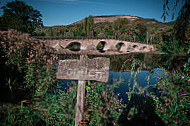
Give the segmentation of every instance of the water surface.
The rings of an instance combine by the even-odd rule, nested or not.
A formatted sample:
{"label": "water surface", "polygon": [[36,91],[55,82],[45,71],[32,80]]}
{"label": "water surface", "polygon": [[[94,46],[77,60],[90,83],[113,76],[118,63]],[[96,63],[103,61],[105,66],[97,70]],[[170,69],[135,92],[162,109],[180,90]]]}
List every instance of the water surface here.
{"label": "water surface", "polygon": [[[109,79],[107,83],[105,84],[111,85],[120,82],[114,90],[114,93],[124,100],[128,99],[127,98],[127,92],[129,92],[134,85],[134,84],[139,88],[135,88],[136,91],[147,87],[147,91],[151,91],[152,89],[150,85],[154,85],[158,83],[160,79],[160,78],[164,77],[167,73],[168,72],[178,69],[178,70],[182,68],[187,59],[187,57],[183,56],[170,55],[145,53],[140,53],[142,54],[131,54],[116,56],[104,56],[110,58],[110,64]],[[76,55],[63,55],[58,57],[60,58],[58,59],[76,59],[80,57]],[[63,90],[68,86],[69,86],[72,80],[60,80],[63,84]],[[133,61],[137,62],[136,63],[136,67],[134,67],[133,71],[132,69],[133,73],[132,75],[131,72],[132,67],[131,67],[134,63]],[[144,68],[143,66],[139,71],[138,69],[140,65],[140,64],[144,64]],[[87,57],[91,58],[97,57],[99,56],[94,56],[93,57],[92,55]],[[137,74],[136,78],[135,74]]]}

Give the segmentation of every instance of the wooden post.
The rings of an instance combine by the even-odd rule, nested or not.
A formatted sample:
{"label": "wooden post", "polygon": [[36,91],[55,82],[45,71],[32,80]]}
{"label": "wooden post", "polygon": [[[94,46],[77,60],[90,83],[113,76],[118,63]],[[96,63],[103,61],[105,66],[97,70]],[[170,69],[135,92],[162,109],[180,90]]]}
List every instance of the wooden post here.
{"label": "wooden post", "polygon": [[75,118],[75,126],[77,126],[78,123],[83,119],[84,105],[85,90],[85,85],[86,81],[78,81],[77,97],[76,109]]}
{"label": "wooden post", "polygon": [[[85,85],[86,81],[82,81],[82,80],[81,78],[78,82],[77,97],[76,109],[75,118],[75,126],[77,126],[77,125],[83,118],[84,108],[84,104],[85,90]],[[80,55],[80,60],[81,62],[84,58],[84,55]]]}

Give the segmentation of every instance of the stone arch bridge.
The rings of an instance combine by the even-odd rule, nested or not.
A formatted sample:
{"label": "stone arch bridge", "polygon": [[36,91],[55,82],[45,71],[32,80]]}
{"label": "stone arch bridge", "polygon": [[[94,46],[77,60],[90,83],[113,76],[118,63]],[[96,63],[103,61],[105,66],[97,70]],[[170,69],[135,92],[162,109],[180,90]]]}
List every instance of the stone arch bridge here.
{"label": "stone arch bridge", "polygon": [[[80,50],[97,50],[97,47],[100,42],[103,46],[103,51],[112,51],[127,52],[146,52],[155,51],[156,49],[153,45],[136,42],[125,41],[121,40],[109,39],[74,39],[56,38],[51,38],[39,37],[40,36],[34,38],[41,39],[45,39],[46,45],[47,45],[55,49],[60,50],[67,49],[68,46],[74,43],[76,44],[76,43],[80,46]],[[119,45],[120,48],[119,49],[115,46]]]}

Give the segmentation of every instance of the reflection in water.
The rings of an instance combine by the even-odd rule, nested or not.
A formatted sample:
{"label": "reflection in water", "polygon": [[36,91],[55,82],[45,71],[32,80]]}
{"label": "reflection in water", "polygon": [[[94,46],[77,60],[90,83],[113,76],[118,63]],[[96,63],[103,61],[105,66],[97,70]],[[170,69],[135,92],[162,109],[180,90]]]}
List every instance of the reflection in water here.
{"label": "reflection in water", "polygon": [[[127,101],[127,96],[126,92],[127,92],[134,87],[134,85],[139,88],[134,88],[136,89],[134,90],[142,89],[148,86],[149,85],[155,85],[158,81],[160,77],[165,75],[164,69],[168,71],[171,71],[175,69],[181,69],[187,59],[188,58],[184,56],[166,55],[162,54],[140,53],[142,54],[131,54],[115,56],[104,56],[110,58],[110,73],[109,80],[106,84],[113,84],[120,80],[122,80],[120,84],[114,90],[115,94],[119,94],[119,98],[121,98]],[[138,62],[142,63],[147,67],[142,67],[142,71],[138,72],[136,80],[134,76],[137,72],[135,68],[134,70],[136,71],[133,75],[133,76],[131,76],[131,72],[133,61],[133,59],[138,61]],[[79,55],[58,55],[60,60],[61,59],[68,59],[66,58],[73,59],[79,59]],[[62,81],[65,86],[67,86],[70,81],[66,80]],[[101,57],[103,56],[94,56],[90,55],[89,58]],[[152,90],[149,86],[148,91]],[[124,69],[121,68],[125,65]]]}
{"label": "reflection in water", "polygon": [[164,70],[160,68],[155,68],[154,70],[153,68],[151,73],[148,71],[143,70],[138,73],[136,79],[135,77],[136,71],[131,77],[131,72],[120,72],[110,71],[109,82],[108,80],[107,84],[112,84],[116,83],[121,80],[121,81],[117,87],[114,91],[119,97],[120,98],[127,102],[127,92],[131,91],[128,89],[132,89],[135,83],[136,86],[135,91],[139,92],[138,91],[140,87],[140,89],[147,88],[150,92],[152,88],[147,85],[156,85],[159,80],[159,78],[163,77],[165,74]]}
{"label": "reflection in water", "polygon": [[[121,71],[122,66],[125,62],[126,60],[133,59],[138,60],[138,61],[143,63],[151,69],[156,68],[163,68],[169,71],[175,69],[180,69],[180,67],[182,67],[187,60],[188,57],[186,56],[167,55],[165,54],[156,54],[146,53],[142,54],[142,53],[140,54],[132,54],[117,56],[107,56],[109,57],[111,62],[110,65],[110,69],[113,71]],[[127,62],[127,67],[126,71],[130,71],[131,69],[132,62]]]}

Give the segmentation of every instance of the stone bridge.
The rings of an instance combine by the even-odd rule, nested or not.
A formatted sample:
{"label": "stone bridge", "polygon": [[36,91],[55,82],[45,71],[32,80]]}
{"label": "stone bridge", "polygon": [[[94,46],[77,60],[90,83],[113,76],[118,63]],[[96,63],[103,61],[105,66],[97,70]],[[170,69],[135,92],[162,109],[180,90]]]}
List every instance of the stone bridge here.
{"label": "stone bridge", "polygon": [[[154,51],[157,49],[151,45],[142,43],[126,41],[121,40],[109,39],[62,39],[64,38],[60,39],[61,38],[47,39],[46,37],[46,41],[45,41],[47,45],[58,50],[68,49],[67,48],[68,46],[72,44],[78,44],[80,47],[80,51],[85,50],[97,50],[97,47],[100,42],[103,46],[103,49],[101,49],[105,52],[106,51],[116,51],[121,53],[132,52],[147,52]],[[115,47],[118,45],[119,45],[119,48]],[[40,39],[41,38],[35,37],[36,38]]]}

